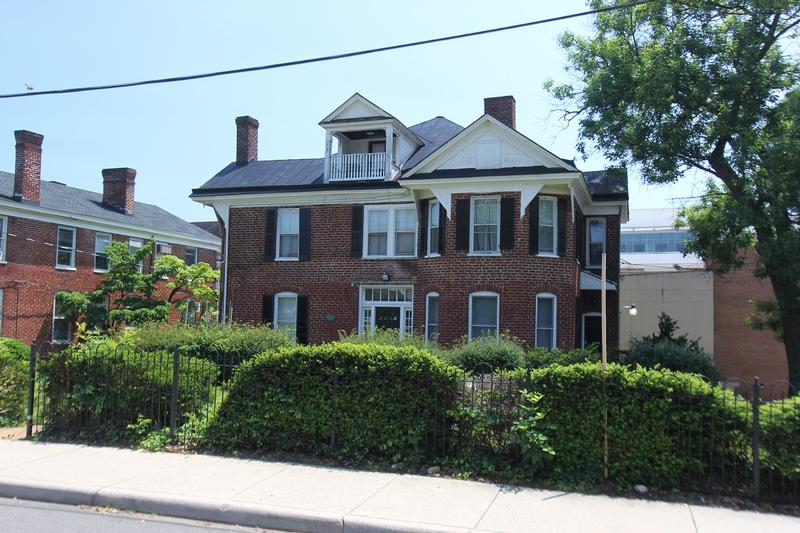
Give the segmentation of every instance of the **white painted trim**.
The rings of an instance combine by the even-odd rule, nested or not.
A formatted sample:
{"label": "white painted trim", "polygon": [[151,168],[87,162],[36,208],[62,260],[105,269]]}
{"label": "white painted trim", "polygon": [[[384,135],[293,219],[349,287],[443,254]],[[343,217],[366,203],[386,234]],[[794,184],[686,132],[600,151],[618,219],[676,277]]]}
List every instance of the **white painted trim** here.
{"label": "white painted trim", "polygon": [[282,298],[290,298],[295,300],[295,305],[294,328],[293,335],[296,336],[297,320],[297,316],[298,294],[293,292],[286,291],[274,294],[273,301],[273,321],[272,326],[274,330],[279,330],[278,323],[279,299]]}
{"label": "white painted trim", "polygon": [[56,302],[58,298],[58,293],[56,292],[53,296],[53,303],[51,317],[52,315],[51,328],[51,339],[54,344],[67,344],[71,343],[73,331],[72,330],[72,322],[68,320],[67,334],[67,339],[55,339],[55,323],[56,319],[63,320],[67,320],[63,315],[56,316]]}
{"label": "white painted trim", "polygon": [[[558,242],[559,230],[558,223],[559,219],[558,206],[558,198],[549,196],[540,196],[539,203],[541,210],[541,202],[543,201],[550,202],[553,207],[553,252],[541,252],[538,248],[537,251],[537,256],[558,256],[559,243]],[[536,228],[537,234],[537,248],[539,243],[538,234],[538,230],[541,225],[541,213],[539,213],[539,227]]]}
{"label": "white painted trim", "polygon": [[[55,267],[58,269],[70,269],[74,270],[76,265],[77,233],[77,229],[72,226],[67,226],[59,225],[57,227],[55,247]],[[69,230],[72,234],[72,243],[70,259],[70,264],[62,264],[58,262],[58,257],[60,249],[61,248],[59,235],[62,230]]]}
{"label": "white painted trim", "polygon": [[[433,223],[433,218],[432,214],[434,205],[438,206],[437,211],[444,209],[439,201],[434,199],[429,202],[427,208],[428,211],[426,215],[427,219],[426,236],[426,248],[424,257],[437,257],[441,255],[441,251],[437,253],[431,253],[431,235]],[[437,228],[441,233],[442,229],[440,223],[439,217],[437,213],[436,222]],[[439,239],[437,239],[437,249],[438,247],[438,243]]]}
{"label": "white painted trim", "polygon": [[[362,259],[416,259],[418,247],[418,229],[419,223],[415,204],[390,204],[386,205],[365,205],[363,213],[364,218],[362,226]],[[383,255],[369,255],[368,245],[369,229],[369,211],[388,210],[387,219],[387,254]],[[402,209],[413,210],[415,220],[414,229],[414,246],[412,254],[396,255],[396,212]]]}
{"label": "white painted trim", "polygon": [[155,230],[138,226],[128,225],[104,219],[62,212],[33,205],[0,199],[0,214],[10,216],[84,229],[152,240],[166,240],[177,244],[195,246],[201,248],[219,251],[221,247],[219,239],[212,241],[196,238],[182,234]]}
{"label": "white painted trim", "polygon": [[557,345],[557,333],[558,325],[557,316],[558,318],[557,309],[557,297],[554,293],[543,292],[537,294],[535,298],[534,337],[534,346],[538,346],[538,328],[539,309],[538,305],[540,299],[553,299],[553,327],[552,344],[549,349],[554,349]]}
{"label": "white painted trim", "polygon": [[[0,220],[2,220],[2,230],[0,233],[0,262],[6,263],[7,255],[8,229],[8,217],[4,216],[0,216]],[[2,315],[2,309],[0,309],[0,315]],[[2,333],[0,330],[0,334]],[[0,302],[1,305],[1,299]],[[1,327],[1,321],[0,324]]]}
{"label": "white painted trim", "polygon": [[[493,194],[505,192],[515,192],[520,194],[521,201],[520,218],[523,219],[528,206],[545,185],[541,183],[524,183],[512,180],[492,181],[487,183],[471,181],[452,180],[443,184],[430,187],[431,192],[447,212],[448,219],[452,219],[452,194]],[[410,190],[419,190],[428,187],[418,187],[414,185]]]}
{"label": "white painted trim", "polygon": [[360,190],[300,191],[265,193],[233,194],[210,196],[190,196],[194,201],[217,208],[227,209],[249,207],[267,207],[300,206],[387,203],[409,203],[414,201],[414,195],[410,190],[403,188],[394,189]]}
{"label": "white painted trim", "polygon": [[472,340],[472,333],[473,297],[484,297],[491,296],[495,297],[497,302],[496,309],[496,329],[497,327],[496,337],[499,338],[500,326],[500,295],[497,293],[489,291],[480,291],[476,292],[470,293],[469,297],[468,320],[468,338]]}
{"label": "white painted trim", "polygon": [[105,249],[101,252],[99,251],[97,245],[99,236],[104,236],[108,237],[108,247],[113,243],[113,235],[109,233],[105,232],[95,232],[95,240],[94,247],[93,262],[94,272],[99,273],[103,273],[108,271],[108,269],[97,269],[97,260],[100,253],[103,253],[105,254],[107,260],[108,260],[108,256]]}
{"label": "white painted trim", "polygon": [[[501,255],[500,241],[501,235],[501,222],[502,218],[501,211],[501,197],[497,196],[484,196],[472,196],[470,200],[469,251],[468,255],[475,256],[497,256]],[[497,205],[497,218],[496,227],[497,225],[496,235],[497,249],[485,252],[481,251],[475,251],[474,246],[475,207],[475,200],[495,200]]]}
{"label": "white painted trim", "polygon": [[[400,336],[405,335],[405,313],[408,309],[412,310],[412,321],[411,330],[413,330],[414,285],[371,284],[359,285],[358,329],[359,334],[364,334],[363,321],[363,314],[366,307],[371,307],[370,328],[369,334],[373,333],[375,329],[376,307],[398,307],[400,310]],[[408,301],[387,301],[387,302],[372,300],[368,303],[365,299],[365,289],[380,289],[411,290],[411,299]]]}
{"label": "white painted trim", "polygon": [[[437,291],[433,291],[426,294],[425,299],[425,337],[427,340],[431,340],[429,337],[429,314],[430,304],[429,299],[433,297],[439,299],[439,321],[441,317],[441,306],[440,295]],[[438,331],[439,322],[437,321],[436,325]]]}
{"label": "white painted trim", "polygon": [[581,325],[581,347],[584,348],[586,347],[586,324],[585,320],[587,316],[598,317],[602,317],[602,313],[598,312],[588,312],[582,314]]}
{"label": "white painted trim", "polygon": [[[299,261],[300,237],[299,227],[300,223],[300,212],[299,208],[279,208],[276,213],[275,257],[274,261]],[[287,214],[292,213],[296,214],[298,230],[297,234],[284,234],[288,236],[296,235],[298,240],[298,256],[281,256],[280,253],[281,235],[285,235],[280,233],[280,221],[281,213]]]}
{"label": "white painted trim", "polygon": [[585,221],[585,234],[586,266],[588,268],[598,268],[602,266],[599,264],[594,264],[590,263],[590,244],[591,240],[590,227],[590,222],[598,220],[603,222],[603,252],[607,251],[608,230],[607,225],[607,219],[603,217],[587,217]]}

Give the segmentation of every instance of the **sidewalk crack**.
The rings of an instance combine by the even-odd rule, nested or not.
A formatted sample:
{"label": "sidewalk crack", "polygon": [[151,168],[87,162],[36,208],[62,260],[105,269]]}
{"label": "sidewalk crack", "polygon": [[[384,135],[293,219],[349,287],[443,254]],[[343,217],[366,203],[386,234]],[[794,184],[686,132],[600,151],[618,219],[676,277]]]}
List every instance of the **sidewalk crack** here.
{"label": "sidewalk crack", "polygon": [[471,529],[476,531],[477,528],[499,496],[502,488],[498,487],[496,493],[473,527]]}
{"label": "sidewalk crack", "polygon": [[689,508],[691,519],[692,517],[692,522],[694,527],[695,533],[699,533],[699,529],[696,522],[694,515],[693,510],[691,505],[687,504],[688,509]]}
{"label": "sidewalk crack", "polygon": [[361,502],[352,509],[348,511],[345,515],[346,516],[355,512],[359,508],[365,504],[383,490],[387,487],[393,482],[400,477],[398,474],[393,474],[393,477],[380,487],[374,491],[374,492]]}

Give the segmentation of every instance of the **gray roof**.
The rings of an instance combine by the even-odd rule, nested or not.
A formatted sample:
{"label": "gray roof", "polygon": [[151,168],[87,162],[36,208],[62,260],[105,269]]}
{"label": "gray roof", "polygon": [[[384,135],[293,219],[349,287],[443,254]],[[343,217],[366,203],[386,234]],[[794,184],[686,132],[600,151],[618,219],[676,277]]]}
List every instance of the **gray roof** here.
{"label": "gray roof", "polygon": [[222,231],[220,223],[216,220],[212,221],[198,221],[192,222],[192,224],[218,237],[222,238]]}
{"label": "gray roof", "polygon": [[403,165],[403,170],[409,169],[415,166],[425,158],[448,141],[454,137],[465,128],[441,116],[436,117],[408,128],[417,135],[425,144],[416,151]]}
{"label": "gray roof", "polygon": [[[166,232],[182,234],[188,237],[216,242],[216,236],[154,205],[139,202],[135,202],[133,215],[127,215],[103,203],[102,194],[72,187],[53,181],[41,180],[39,207],[72,214],[92,217],[153,230],[157,232]],[[0,171],[0,199],[13,200],[14,177],[12,173]]]}
{"label": "gray roof", "polygon": [[628,198],[628,178],[626,169],[609,169],[598,171],[588,171],[583,173],[590,193],[594,199],[603,199],[608,200]]}

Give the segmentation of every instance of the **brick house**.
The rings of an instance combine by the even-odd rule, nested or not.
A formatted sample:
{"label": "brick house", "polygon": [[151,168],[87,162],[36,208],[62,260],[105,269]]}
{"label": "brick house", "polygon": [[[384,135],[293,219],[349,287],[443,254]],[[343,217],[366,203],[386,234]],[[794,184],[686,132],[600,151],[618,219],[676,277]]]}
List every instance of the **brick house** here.
{"label": "brick house", "polygon": [[[96,288],[108,267],[108,259],[104,249],[113,241],[128,242],[130,247],[140,247],[147,241],[154,241],[156,254],[173,254],[192,262],[205,262],[215,266],[221,239],[153,205],[135,202],[134,195],[136,170],[128,168],[103,169],[103,194],[71,187],[59,182],[41,180],[42,135],[28,131],[15,131],[16,145],[15,173],[0,172],[0,331],[1,335],[41,344],[70,342],[72,333],[70,324],[61,314],[56,292],[69,290],[90,291]],[[142,268],[151,269],[152,259]]]}
{"label": "brick house", "polygon": [[600,259],[605,250],[608,264],[609,343],[616,344],[618,333],[619,230],[627,215],[627,175],[623,172],[580,172],[572,161],[557,157],[516,130],[514,97],[485,98],[485,113],[465,128],[440,116],[410,127],[357,93],[319,122],[326,134],[324,157],[316,159],[258,160],[258,122],[250,117],[237,117],[236,159],[191,194],[194,200],[214,208],[223,228],[223,318],[290,328],[300,340],[314,343],[335,339],[340,331],[368,331],[377,326],[415,332],[449,345],[464,336],[493,335],[505,331],[535,345],[570,348],[599,339]]}

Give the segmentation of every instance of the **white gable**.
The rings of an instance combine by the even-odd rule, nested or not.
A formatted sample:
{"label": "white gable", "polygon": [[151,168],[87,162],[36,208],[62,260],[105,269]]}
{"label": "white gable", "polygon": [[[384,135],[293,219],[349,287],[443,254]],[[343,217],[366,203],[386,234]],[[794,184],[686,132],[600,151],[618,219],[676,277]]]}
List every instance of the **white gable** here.
{"label": "white gable", "polygon": [[546,166],[546,162],[532,154],[523,152],[520,148],[505,140],[492,131],[486,131],[474,140],[465,145],[460,147],[448,158],[439,165],[437,169],[453,169],[470,168],[485,169],[536,166]]}
{"label": "white gable", "polygon": [[372,117],[393,118],[391,115],[359,94],[357,92],[321,121],[321,124],[335,120],[344,120],[357,118]]}

